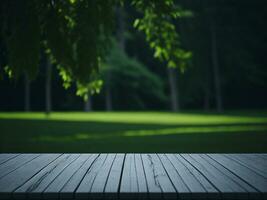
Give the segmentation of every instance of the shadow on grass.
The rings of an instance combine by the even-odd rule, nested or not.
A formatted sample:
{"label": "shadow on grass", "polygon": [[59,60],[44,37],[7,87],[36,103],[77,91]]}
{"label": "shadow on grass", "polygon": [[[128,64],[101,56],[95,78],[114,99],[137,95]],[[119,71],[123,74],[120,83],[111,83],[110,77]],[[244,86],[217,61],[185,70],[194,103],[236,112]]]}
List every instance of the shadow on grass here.
{"label": "shadow on grass", "polygon": [[201,124],[189,125],[157,125],[153,124],[105,122],[83,121],[54,121],[48,119],[44,120],[0,119],[0,151],[3,152],[199,152],[267,152],[267,124],[222,124],[205,125]]}

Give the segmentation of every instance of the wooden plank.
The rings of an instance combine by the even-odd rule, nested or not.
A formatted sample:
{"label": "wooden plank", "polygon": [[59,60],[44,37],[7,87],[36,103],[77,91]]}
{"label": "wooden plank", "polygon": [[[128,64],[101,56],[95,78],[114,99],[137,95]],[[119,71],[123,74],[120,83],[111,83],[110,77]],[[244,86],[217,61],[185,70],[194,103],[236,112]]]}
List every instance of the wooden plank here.
{"label": "wooden plank", "polygon": [[73,162],[68,166],[54,179],[52,183],[50,183],[43,193],[43,197],[46,199],[59,199],[60,195],[59,194],[61,190],[64,186],[70,179],[74,174],[76,171],[80,170],[80,169],[85,162],[87,161],[90,156],[90,154],[82,154]]}
{"label": "wooden plank", "polygon": [[125,154],[117,154],[111,168],[107,181],[105,186],[104,193],[105,199],[118,199],[118,190],[119,192],[120,183],[122,175],[123,167],[124,162]]}
{"label": "wooden plank", "polygon": [[[186,160],[180,155],[178,153],[176,156],[179,161],[184,165],[186,166],[186,167],[190,172],[199,182],[202,185],[206,192],[206,196],[202,195],[200,197],[199,193],[197,193],[193,192],[192,195],[197,195],[198,197],[198,198],[203,196],[205,198],[215,199],[219,199],[220,198],[220,194],[218,190],[218,189],[215,188],[199,171]],[[190,186],[189,188],[191,189]]]}
{"label": "wooden plank", "polygon": [[183,181],[187,186],[188,187],[191,194],[191,198],[206,198],[206,191],[199,181],[198,180],[194,175],[180,160],[181,159],[177,159],[176,155],[172,154],[166,154],[166,156],[171,163],[175,169],[177,173],[181,177]]}
{"label": "wooden plank", "polygon": [[166,155],[162,154],[158,154],[158,155],[163,166],[168,175],[168,176],[172,182],[178,193],[178,198],[181,199],[187,199],[191,197],[191,193],[189,189],[179,174],[176,170],[173,165],[167,157]]}
{"label": "wooden plank", "polygon": [[267,180],[253,171],[247,168],[236,162],[234,162],[228,158],[223,155],[217,154],[209,154],[210,157],[219,163],[246,182],[259,191],[263,193],[266,193],[267,191]]}
{"label": "wooden plank", "polygon": [[149,194],[150,198],[158,198],[175,199],[177,198],[177,194],[175,189],[167,174],[162,165],[157,155],[155,154],[142,154],[142,158],[144,166],[146,178],[147,179]]}
{"label": "wooden plank", "polygon": [[134,154],[134,159],[136,172],[138,185],[138,199],[147,199],[148,197],[148,190],[147,179],[146,179],[144,167],[142,159],[141,154]]}
{"label": "wooden plank", "polygon": [[65,168],[79,157],[79,155],[77,154],[64,154],[58,158],[44,168],[37,174],[29,180],[23,185],[14,192],[13,196],[22,196],[22,194],[26,195],[27,198],[32,198],[41,199],[44,191],[49,185]]}
{"label": "wooden plank", "polygon": [[261,197],[259,193],[256,189],[252,187],[247,183],[234,174],[230,171],[208,156],[209,155],[204,154],[200,155],[200,156],[212,165],[219,170],[226,176],[230,178],[238,184],[243,188],[244,188],[247,193],[248,193],[249,199],[259,199]]}
{"label": "wooden plank", "polygon": [[266,161],[267,161],[267,154],[253,154],[259,156],[260,157]]}
{"label": "wooden plank", "polygon": [[7,199],[11,197],[11,192],[12,192],[21,186],[25,183],[31,178],[44,168],[50,163],[60,156],[60,154],[42,154],[24,165],[11,173],[10,173],[1,179],[0,180],[0,198]]}
{"label": "wooden plank", "polygon": [[266,166],[267,164],[267,156],[264,154],[257,154],[248,153],[244,154],[241,154],[244,156],[261,163],[261,164]]}
{"label": "wooden plank", "polygon": [[[154,169],[152,167],[155,165],[152,165],[150,160],[149,160],[147,155],[143,154],[141,154],[141,158],[143,163],[145,175],[147,183],[147,185],[150,199],[151,198],[161,198],[162,189],[161,189],[159,184],[157,180],[155,180]],[[154,193],[154,197],[153,195]]]}
{"label": "wooden plank", "polygon": [[196,168],[198,169],[200,173],[208,179],[221,193],[221,197],[224,199],[229,199],[227,198],[234,199],[239,199],[248,198],[248,196],[243,188],[231,179],[223,174],[223,173],[201,157],[200,155],[196,154],[189,154],[191,155],[185,154],[180,155],[182,156]]}
{"label": "wooden plank", "polygon": [[137,176],[135,162],[135,155],[133,154],[127,154],[125,158],[122,177],[120,190],[120,194],[119,194],[121,199],[127,199],[132,198],[137,199],[138,197],[137,195],[139,191],[138,188]]}
{"label": "wooden plank", "polygon": [[227,169],[211,158],[207,155],[205,154],[204,154],[200,155],[200,156],[212,165],[219,170],[226,176],[230,178],[237,183],[243,188],[244,188],[244,190],[250,193],[258,192],[257,191],[257,190],[249,185],[249,184],[245,182],[237,176]]}
{"label": "wooden plank", "polygon": [[106,159],[104,164],[101,169],[100,169],[98,174],[96,176],[91,188],[90,193],[90,198],[97,199],[101,199],[105,196],[103,195],[104,191],[108,178],[109,175],[115,159],[116,158],[116,154],[108,154],[107,159]]}
{"label": "wooden plank", "polygon": [[24,155],[20,155],[4,163],[0,166],[0,178],[1,178],[8,174],[24,165],[34,159],[40,155],[41,154],[22,154]]}
{"label": "wooden plank", "polygon": [[261,157],[260,157],[255,154],[242,154],[242,156],[250,160],[254,163],[258,165],[263,166],[266,170],[267,166],[267,160],[265,160]]}
{"label": "wooden plank", "polygon": [[141,154],[84,154],[80,155],[76,154],[24,154],[20,155],[12,154],[0,154],[0,162],[2,158],[2,164],[0,164],[0,184],[0,199],[26,199],[30,198],[47,199],[84,199],[111,199],[178,199],[225,199],[229,198],[234,199],[267,199],[267,192],[266,161],[267,155],[251,154]]}
{"label": "wooden plank", "polygon": [[262,165],[256,161],[257,159],[252,160],[245,157],[241,154],[226,154],[225,156],[233,160],[250,169],[261,176],[264,176],[262,177],[267,178],[267,168],[263,165]]}
{"label": "wooden plank", "polygon": [[29,198],[28,194],[30,191],[35,189],[35,187],[38,187],[39,182],[41,182],[49,173],[51,171],[54,169],[54,166],[58,165],[67,155],[62,154],[49,164],[41,170],[34,176],[22,185],[15,190],[12,195],[14,199],[25,199]]}
{"label": "wooden plank", "polygon": [[124,199],[147,199],[148,197],[148,189],[145,174],[144,168],[140,154],[127,154],[125,159],[122,178],[121,183],[119,198]]}
{"label": "wooden plank", "polygon": [[5,154],[0,154],[0,165],[12,159],[13,158],[17,157],[19,154],[16,154],[9,153]]}
{"label": "wooden plank", "polygon": [[84,177],[80,183],[76,191],[75,192],[75,198],[78,199],[88,199],[90,194],[89,193],[92,187],[94,181],[97,175],[101,169],[104,164],[107,157],[107,154],[100,154],[100,156],[96,158],[96,159],[92,164]]}
{"label": "wooden plank", "polygon": [[92,165],[99,156],[99,154],[91,154],[87,161],[82,165],[80,169],[75,170],[74,174],[71,177],[68,181],[68,182],[64,184],[63,188],[60,190],[60,194],[59,195],[61,199],[74,199],[75,195],[75,193],[77,189],[81,183],[85,176],[89,171],[90,170]]}

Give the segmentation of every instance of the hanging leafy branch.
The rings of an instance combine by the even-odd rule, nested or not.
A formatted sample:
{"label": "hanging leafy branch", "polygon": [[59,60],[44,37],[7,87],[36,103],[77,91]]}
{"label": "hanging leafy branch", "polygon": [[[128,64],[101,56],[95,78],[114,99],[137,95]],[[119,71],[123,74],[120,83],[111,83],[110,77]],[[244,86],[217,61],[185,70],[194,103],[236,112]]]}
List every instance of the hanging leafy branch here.
{"label": "hanging leafy branch", "polygon": [[175,24],[175,20],[184,17],[191,17],[192,13],[187,10],[183,10],[182,8],[175,4],[173,0],[158,1],[156,0],[149,0],[145,1],[133,0],[132,3],[139,12],[143,13],[143,17],[139,18],[134,21],[134,27],[141,31],[145,33],[146,39],[150,46],[154,51],[154,57],[159,59],[161,61],[167,61],[167,67],[175,67],[179,66],[181,70],[184,70],[186,62],[191,56],[191,52],[185,50],[181,48],[180,37],[176,30]]}
{"label": "hanging leafy branch", "polygon": [[[105,57],[110,46],[110,39],[113,34],[115,6],[123,6],[123,0],[46,0],[39,1],[37,0],[2,0],[0,3],[0,40],[4,44],[2,50],[6,52],[6,58],[7,62],[4,65],[4,71],[12,78],[16,78],[20,75],[25,72],[33,79],[37,74],[39,65],[41,52],[45,52],[46,56],[58,68],[59,73],[63,80],[63,85],[66,89],[74,82],[77,86],[77,94],[86,98],[88,93],[98,92],[102,84],[98,76],[98,71],[101,64],[105,61]],[[132,0],[132,5],[143,14],[142,18],[136,20],[134,26],[145,33],[148,42],[151,48],[155,50],[155,57],[168,62],[168,67],[174,67],[191,56],[190,52],[185,51],[180,47],[179,36],[175,29],[174,20],[180,17],[190,15],[190,12],[184,11],[175,5],[173,0]],[[181,63],[179,66],[184,67]]]}

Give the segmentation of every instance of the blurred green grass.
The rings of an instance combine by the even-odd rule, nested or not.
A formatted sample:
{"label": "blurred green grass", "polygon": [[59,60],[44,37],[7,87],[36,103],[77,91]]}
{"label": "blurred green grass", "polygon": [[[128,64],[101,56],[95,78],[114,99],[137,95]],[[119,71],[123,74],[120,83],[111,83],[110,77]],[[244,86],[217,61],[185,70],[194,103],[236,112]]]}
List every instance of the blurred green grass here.
{"label": "blurred green grass", "polygon": [[52,113],[48,116],[43,113],[0,113],[0,152],[200,152],[267,152],[267,112],[262,112],[258,114],[256,112],[230,112],[223,114],[201,113],[195,113],[191,112],[187,113],[151,112],[93,112],[89,113],[69,112],[63,113]]}

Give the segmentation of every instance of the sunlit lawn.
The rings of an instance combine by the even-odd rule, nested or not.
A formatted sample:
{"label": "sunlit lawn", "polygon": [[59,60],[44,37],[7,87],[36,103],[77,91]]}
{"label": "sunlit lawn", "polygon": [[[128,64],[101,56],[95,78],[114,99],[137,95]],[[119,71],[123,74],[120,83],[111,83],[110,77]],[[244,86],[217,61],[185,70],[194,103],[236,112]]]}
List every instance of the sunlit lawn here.
{"label": "sunlit lawn", "polygon": [[267,152],[267,113],[256,114],[247,112],[239,113],[232,112],[221,115],[202,113],[181,113],[179,114],[159,112],[115,112],[111,113],[101,112],[85,113],[70,112],[66,113],[53,113],[48,116],[42,113],[0,113],[0,151],[3,152]]}

